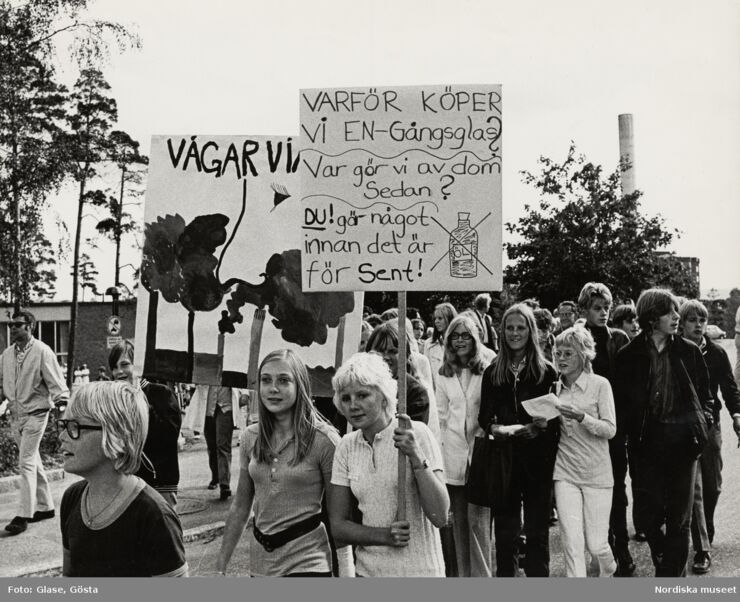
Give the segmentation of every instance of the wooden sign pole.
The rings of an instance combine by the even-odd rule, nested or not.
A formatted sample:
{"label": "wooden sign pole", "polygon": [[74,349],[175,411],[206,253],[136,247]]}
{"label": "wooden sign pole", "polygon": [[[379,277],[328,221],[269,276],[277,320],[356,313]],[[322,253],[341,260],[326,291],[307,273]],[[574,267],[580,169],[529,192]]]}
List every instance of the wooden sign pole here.
{"label": "wooden sign pole", "polygon": [[[407,407],[407,346],[406,323],[407,301],[406,292],[401,290],[398,294],[398,366],[397,370],[398,382],[398,399],[397,410],[398,414],[405,414]],[[398,456],[398,503],[396,519],[400,521],[406,521],[406,476],[407,464],[406,457],[399,449]],[[407,421],[399,419],[399,427],[407,429],[410,425]]]}

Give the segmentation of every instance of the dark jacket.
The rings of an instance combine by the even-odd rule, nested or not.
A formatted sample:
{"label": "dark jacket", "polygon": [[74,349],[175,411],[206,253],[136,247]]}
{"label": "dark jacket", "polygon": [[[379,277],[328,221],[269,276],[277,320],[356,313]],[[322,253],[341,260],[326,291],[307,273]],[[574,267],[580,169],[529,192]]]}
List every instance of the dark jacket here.
{"label": "dark jacket", "polygon": [[713,408],[713,418],[715,424],[719,424],[721,404],[719,393],[721,391],[725,406],[731,415],[740,413],[740,391],[734,378],[732,368],[726,351],[720,346],[705,336],[701,351],[709,372],[710,388],[714,401]]}
{"label": "dark jacket", "polygon": [[[617,355],[620,350],[630,342],[629,338],[622,330],[606,327],[607,342],[606,346],[607,354],[607,362],[597,361],[592,362],[593,371],[598,375],[607,378],[614,392],[617,385]],[[615,397],[615,412],[617,424],[617,436],[621,435],[625,429],[626,412],[620,407],[617,399]],[[587,324],[584,327],[593,334],[594,328]],[[602,368],[606,365],[606,369]]]}
{"label": "dark jacket", "polygon": [[420,421],[428,425],[429,417],[429,406],[430,400],[426,389],[422,383],[415,377],[407,373],[407,396],[406,400],[407,404],[407,413],[412,420]]}
{"label": "dark jacket", "polygon": [[[651,363],[649,334],[643,332],[619,351],[617,356],[615,392],[616,404],[623,412],[630,445],[642,443],[646,435],[650,421],[648,403],[651,380]],[[694,399],[701,406],[709,424],[712,424],[712,412],[713,400],[709,386],[709,374],[699,349],[696,345],[675,335],[669,343],[669,352],[672,376],[677,379],[678,389],[678,397],[676,403],[682,413],[687,415],[694,411]]]}
{"label": "dark jacket", "polygon": [[[556,370],[551,364],[547,364],[546,372],[541,382],[537,383],[515,378],[512,373],[508,372],[508,381],[500,385],[495,385],[492,380],[493,369],[500,358],[496,358],[483,374],[481,392],[481,402],[478,421],[486,433],[491,433],[492,424],[504,425],[521,424],[525,425],[533,422],[532,418],[521,406],[522,401],[545,395],[550,392],[557,378]],[[518,445],[534,455],[541,453],[552,454],[556,453],[559,429],[558,419],[549,420],[547,429],[534,439],[518,441]]]}
{"label": "dark jacket", "polygon": [[164,385],[152,383],[148,383],[142,389],[149,404],[149,424],[147,437],[144,446],[144,453],[153,466],[153,469],[143,460],[137,475],[157,490],[176,492],[179,481],[178,439],[182,421],[182,414],[177,400],[171,389]]}
{"label": "dark jacket", "polygon": [[[607,337],[608,371],[600,370],[594,370],[595,373],[608,379],[614,389],[616,374],[617,354],[619,350],[630,342],[629,338],[622,330],[606,327]],[[586,329],[593,333],[594,328],[587,324],[585,324]]]}

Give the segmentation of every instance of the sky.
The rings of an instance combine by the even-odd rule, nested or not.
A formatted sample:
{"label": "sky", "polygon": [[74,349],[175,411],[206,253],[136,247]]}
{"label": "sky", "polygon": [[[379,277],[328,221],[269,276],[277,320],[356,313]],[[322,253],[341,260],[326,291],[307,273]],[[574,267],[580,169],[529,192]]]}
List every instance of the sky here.
{"label": "sky", "polygon": [[[558,2],[481,0],[367,0],[361,3],[342,0],[283,0],[276,2],[248,0],[92,0],[88,16],[122,23],[137,31],[144,46],[112,57],[104,72],[118,103],[119,126],[140,141],[146,153],[152,134],[232,134],[297,135],[299,88],[363,86],[503,84],[503,220],[516,221],[537,196],[521,182],[520,170],[536,170],[539,156],[564,160],[571,140],[586,157],[611,172],[619,161],[618,114],[631,112],[634,122],[635,172],[645,214],[662,214],[669,226],[683,233],[670,250],[700,259],[702,294],[715,287],[723,296],[740,283],[738,226],[740,219],[740,3],[726,0],[703,3],[685,0],[618,1],[562,0]],[[51,218],[57,215],[73,229],[75,206],[70,194],[55,199],[48,227],[53,237],[58,227]],[[59,298],[71,298],[71,281],[60,268]],[[114,263],[110,251],[93,253],[101,272]],[[60,63],[61,77],[72,84],[77,74],[73,66]],[[128,252],[121,263],[139,263],[138,255]],[[92,232],[94,221],[87,219],[83,238]],[[110,285],[101,277],[101,289]]]}

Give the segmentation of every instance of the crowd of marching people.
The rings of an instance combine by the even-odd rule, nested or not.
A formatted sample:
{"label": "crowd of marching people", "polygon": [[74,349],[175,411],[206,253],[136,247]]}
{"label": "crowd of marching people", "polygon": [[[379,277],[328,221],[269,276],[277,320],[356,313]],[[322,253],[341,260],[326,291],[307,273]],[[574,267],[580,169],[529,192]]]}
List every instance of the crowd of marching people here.
{"label": "crowd of marching people", "polygon": [[[448,302],[435,306],[429,328],[418,314],[399,322],[397,310],[364,315],[360,350],[341,365],[332,379],[334,411],[317,410],[307,368],[296,353],[286,349],[269,352],[258,367],[255,418],[240,426],[238,484],[226,521],[217,569],[227,575],[230,558],[242,535],[249,538],[250,576],[361,576],[547,577],[550,573],[550,528],[559,529],[566,576],[630,577],[636,569],[629,545],[631,537],[649,546],[656,577],[677,577],[710,571],[715,512],[722,483],[720,412],[723,403],[740,438],[740,395],[726,351],[705,335],[708,311],[700,301],[679,299],[666,289],[645,289],[635,304],[613,306],[612,294],[604,284],[588,282],[576,301],[564,301],[551,312],[530,301],[508,306],[496,328],[490,314],[491,296],[478,294],[472,308],[460,312]],[[60,508],[65,576],[186,576],[188,572],[177,506],[177,441],[183,416],[170,388],[140,379],[133,372],[133,345],[125,340],[110,352],[112,381],[78,385],[70,399],[56,371],[45,374],[47,392],[65,412],[57,422],[67,471],[84,477],[65,492]],[[213,443],[211,488],[221,485],[221,500],[231,497],[230,478],[230,437],[242,404],[238,392],[202,391],[202,412]],[[23,497],[21,514],[5,529],[14,534],[24,531],[26,523],[54,517],[53,503],[41,478]],[[3,357],[4,391],[8,391],[8,376],[34,347],[20,332],[10,358]],[[631,485],[633,534],[628,533],[628,474]],[[216,444],[217,422],[227,420],[223,444]],[[18,315],[18,329],[34,319],[26,312]],[[48,409],[32,416],[39,424],[48,418]],[[396,409],[401,389],[406,410]]]}

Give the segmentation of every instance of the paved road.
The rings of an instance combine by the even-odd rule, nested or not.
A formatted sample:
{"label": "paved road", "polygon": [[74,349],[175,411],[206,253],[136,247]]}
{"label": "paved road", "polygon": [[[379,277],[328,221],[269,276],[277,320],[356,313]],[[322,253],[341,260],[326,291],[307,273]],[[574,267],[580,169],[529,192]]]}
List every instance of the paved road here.
{"label": "paved road", "polygon": [[[715,536],[712,571],[706,576],[740,577],[740,451],[737,447],[737,438],[734,433],[727,413],[724,409],[722,418],[724,471],[724,483],[716,514],[717,531]],[[221,537],[189,543],[187,552],[192,575],[213,575]],[[654,572],[647,544],[631,541],[630,546],[637,565],[636,577],[654,577]],[[555,577],[563,577],[565,573],[558,529],[556,525],[550,531],[551,555],[551,575]],[[248,549],[243,540],[236,550],[229,568],[231,574],[245,575],[249,574]],[[735,350],[733,340],[720,341],[727,351],[734,366]],[[630,534],[634,533],[630,515],[629,520]],[[632,514],[630,505],[628,514]],[[234,475],[238,474],[235,466]]]}
{"label": "paved road", "polygon": [[[708,576],[740,577],[740,450],[727,413],[723,409],[722,422],[723,435],[724,483],[716,515],[717,530],[714,545],[712,570]],[[204,489],[210,477],[203,442],[180,455],[181,473],[180,509],[183,513],[181,517],[184,529],[191,530],[203,525],[213,525],[225,520],[228,510],[228,502],[217,502],[217,493]],[[0,532],[0,576],[17,575],[16,568],[23,566],[40,570],[61,558],[61,546],[58,519],[32,525],[27,533],[11,538]],[[212,535],[186,544],[186,552],[192,576],[214,575],[216,560],[221,541],[221,535]],[[636,576],[651,578],[654,574],[647,544],[632,541],[630,546],[637,565]],[[229,574],[244,576],[249,575],[249,550],[243,537],[232,558],[229,568]],[[551,576],[565,576],[558,526],[551,528]],[[16,493],[0,494],[0,519],[4,525],[14,515]],[[63,491],[75,477],[69,475],[66,480],[52,485],[57,503]],[[239,471],[238,448],[234,447],[233,479],[231,487],[236,488],[236,479]],[[734,363],[735,351],[733,340],[721,341]]]}

